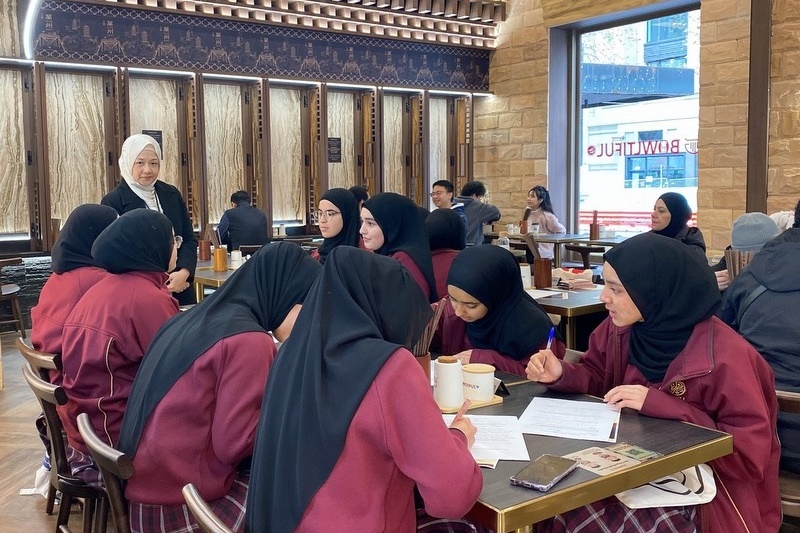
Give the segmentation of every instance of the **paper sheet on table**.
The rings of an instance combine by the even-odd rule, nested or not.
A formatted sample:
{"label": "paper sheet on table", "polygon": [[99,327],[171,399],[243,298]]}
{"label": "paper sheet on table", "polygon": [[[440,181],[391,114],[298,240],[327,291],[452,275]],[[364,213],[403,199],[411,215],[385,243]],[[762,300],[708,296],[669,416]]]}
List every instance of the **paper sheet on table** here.
{"label": "paper sheet on table", "polygon": [[[513,416],[495,415],[476,415],[468,414],[467,416],[477,429],[475,441],[470,451],[479,465],[494,468],[498,460],[509,460],[530,461],[530,457],[525,443],[519,419]],[[445,423],[449,426],[456,415],[443,415]]]}
{"label": "paper sheet on table", "polygon": [[616,442],[620,416],[620,412],[602,402],[589,402],[537,397],[533,399],[520,418],[523,433],[527,433],[576,439],[611,442]]}

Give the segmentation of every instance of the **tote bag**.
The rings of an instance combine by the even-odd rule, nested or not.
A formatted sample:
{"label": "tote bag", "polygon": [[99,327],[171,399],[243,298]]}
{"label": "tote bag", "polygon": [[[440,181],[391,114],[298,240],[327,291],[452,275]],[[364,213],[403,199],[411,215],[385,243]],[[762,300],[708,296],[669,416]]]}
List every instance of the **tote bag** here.
{"label": "tote bag", "polygon": [[653,481],[645,485],[616,494],[616,496],[623,504],[632,509],[690,506],[708,503],[716,496],[716,485],[711,467],[706,464],[699,464],[676,473]]}

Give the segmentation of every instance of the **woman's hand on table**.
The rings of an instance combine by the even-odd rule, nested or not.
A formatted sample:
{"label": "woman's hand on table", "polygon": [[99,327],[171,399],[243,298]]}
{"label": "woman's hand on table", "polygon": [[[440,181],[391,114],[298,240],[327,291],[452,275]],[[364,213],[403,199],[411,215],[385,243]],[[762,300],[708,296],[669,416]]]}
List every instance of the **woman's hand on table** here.
{"label": "woman's hand on table", "polygon": [[169,274],[169,277],[166,284],[170,292],[179,293],[189,288],[188,278],[190,277],[190,272],[185,267]]}
{"label": "woman's hand on table", "polygon": [[650,388],[640,385],[620,385],[609,390],[605,395],[603,400],[616,409],[620,409],[626,407],[640,411]]}
{"label": "woman's hand on table", "polygon": [[462,365],[465,365],[470,363],[471,356],[472,352],[472,349],[468,350],[466,350],[458,353],[453,357],[456,357]]}
{"label": "woman's hand on table", "polygon": [[529,380],[537,382],[548,383],[554,382],[561,378],[563,371],[562,363],[551,350],[547,349],[538,352],[531,357],[526,368],[526,375]]}

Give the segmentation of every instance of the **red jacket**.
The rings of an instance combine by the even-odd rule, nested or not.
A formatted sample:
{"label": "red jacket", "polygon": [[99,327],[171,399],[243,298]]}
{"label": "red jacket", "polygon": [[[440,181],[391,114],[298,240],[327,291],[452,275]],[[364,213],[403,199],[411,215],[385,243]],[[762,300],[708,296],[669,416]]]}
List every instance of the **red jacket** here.
{"label": "red jacket", "polygon": [[743,518],[750,533],[769,533],[778,531],[781,523],[781,511],[778,483],[778,468],[780,448],[776,432],[777,403],[772,370],[751,345],[717,318],[712,317],[696,325],[686,346],[669,367],[662,383],[649,383],[635,367],[627,364],[629,328],[617,328],[608,318],[591,334],[589,348],[579,363],[563,363],[564,372],[560,380],[548,386],[564,391],[585,393],[602,396],[620,380],[614,380],[614,360],[618,356],[621,384],[639,384],[650,388],[640,413],[649,416],[680,420],[729,433],[733,436],[734,453],[711,462],[717,478],[717,494],[713,501],[701,508],[711,528],[703,533],[729,533],[746,531],[742,524]]}
{"label": "red jacket", "polygon": [[297,529],[296,533],[339,532],[376,532],[410,533],[416,531],[414,488],[415,484],[424,500],[427,513],[432,516],[453,519],[461,518],[476,502],[482,488],[483,477],[467,447],[465,435],[457,430],[448,430],[432,395],[430,384],[420,366],[408,351],[402,348],[395,352],[383,366],[361,402],[348,429],[345,446],[331,473],[309,504]]}
{"label": "red jacket", "polygon": [[[37,305],[31,308],[31,344],[37,350],[49,353],[58,354],[62,353],[62,331],[68,315],[88,289],[108,275],[106,271],[97,267],[85,266],[61,274],[53,273],[49,276],[40,293]],[[61,380],[60,372],[56,370],[50,370],[50,379],[52,383],[60,384]]]}
{"label": "red jacket", "polygon": [[226,496],[233,483],[237,465],[244,459],[252,455],[261,404],[270,368],[277,350],[271,336],[262,332],[246,332],[222,339],[197,359],[172,387],[154,409],[143,431],[134,459],[135,475],[127,482],[126,495],[131,502],[159,505],[180,505],[185,503],[180,489],[188,482],[193,482],[207,502]]}
{"label": "red jacket", "polygon": [[431,293],[428,282],[420,268],[417,265],[409,254],[403,251],[398,251],[391,254],[390,256],[400,262],[409,272],[411,276],[417,283],[428,300]]}
{"label": "red jacket", "polygon": [[171,295],[166,286],[167,274],[155,272],[131,272],[117,275],[110,274],[90,288],[70,313],[64,327],[62,339],[63,386],[69,398],[68,404],[58,409],[70,444],[83,453],[89,453],[77,431],[77,415],[83,412],[87,413],[97,434],[112,447],[116,445],[127,400],[134,377],[146,350],[156,332],[166,320],[178,312],[178,302]]}
{"label": "red jacket", "polygon": [[431,252],[435,280],[437,297],[441,299],[447,296],[447,278],[452,262],[459,255],[459,250],[449,249],[440,249]]}

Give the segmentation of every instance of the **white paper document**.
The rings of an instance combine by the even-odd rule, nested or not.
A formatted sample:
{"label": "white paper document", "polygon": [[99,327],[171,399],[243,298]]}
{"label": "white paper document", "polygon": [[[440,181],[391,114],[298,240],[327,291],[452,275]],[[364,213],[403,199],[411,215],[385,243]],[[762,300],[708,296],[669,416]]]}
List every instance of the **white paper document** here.
{"label": "white paper document", "polygon": [[520,418],[523,433],[535,434],[568,438],[573,439],[612,442],[616,442],[620,416],[620,412],[604,403],[596,402],[589,402],[537,397],[533,399]]}
{"label": "white paper document", "polygon": [[[509,460],[530,461],[530,457],[525,443],[519,419],[513,416],[491,415],[475,415],[467,414],[467,416],[477,429],[475,442],[471,449],[472,454],[480,466],[494,466],[498,460]],[[448,427],[456,415],[442,415]]]}

